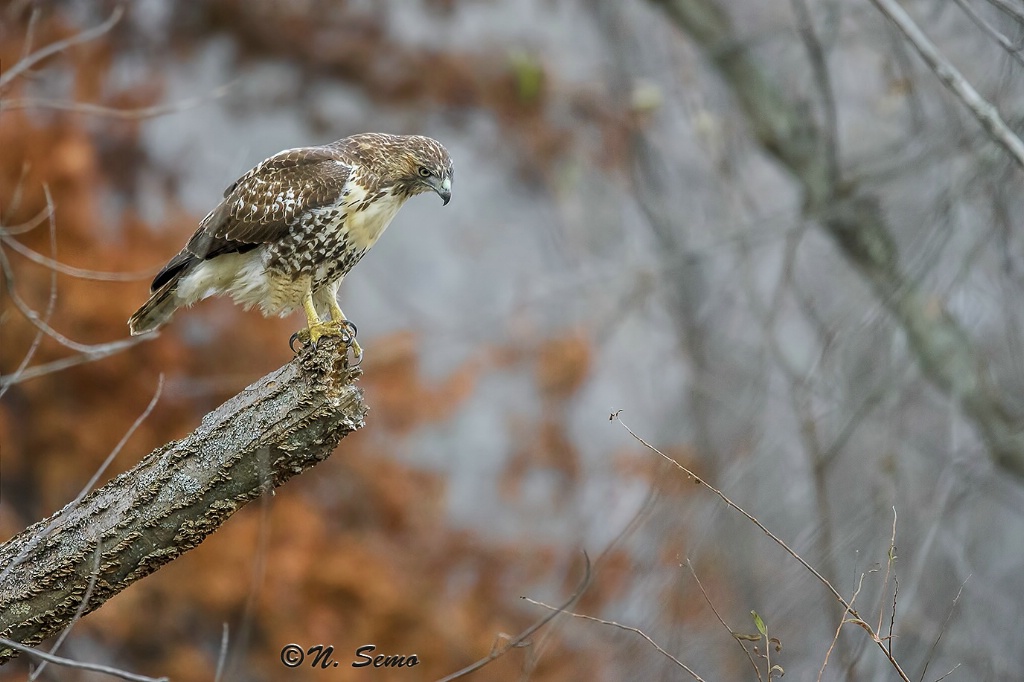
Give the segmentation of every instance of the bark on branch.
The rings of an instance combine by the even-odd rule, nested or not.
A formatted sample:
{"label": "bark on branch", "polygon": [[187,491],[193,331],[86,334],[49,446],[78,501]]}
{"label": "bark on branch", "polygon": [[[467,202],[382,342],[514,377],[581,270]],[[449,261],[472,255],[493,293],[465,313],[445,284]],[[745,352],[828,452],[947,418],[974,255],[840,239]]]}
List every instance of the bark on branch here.
{"label": "bark on branch", "polygon": [[[0,546],[0,636],[31,646],[69,626],[79,612],[88,613],[125,588],[199,544],[242,506],[327,458],[342,438],[362,426],[366,410],[360,389],[353,384],[361,371],[348,367],[341,341],[326,337],[317,349],[307,348],[291,362],[256,382],[204,417],[199,428],[185,438],[157,448],[132,469]],[[11,649],[0,646],[0,664],[17,654]]]}
{"label": "bark on branch", "polygon": [[1022,418],[1011,400],[992,383],[987,360],[977,352],[973,339],[943,306],[929,303],[929,297],[904,273],[888,221],[877,197],[863,188],[828,173],[828,138],[809,109],[789,100],[734,31],[722,4],[713,0],[650,0],[698,44],[729,86],[762,148],[790,172],[803,188],[807,217],[818,220],[849,262],[862,274],[902,329],[924,375],[938,388],[960,403],[962,410],[985,442],[995,464],[1024,479],[1024,433]]}

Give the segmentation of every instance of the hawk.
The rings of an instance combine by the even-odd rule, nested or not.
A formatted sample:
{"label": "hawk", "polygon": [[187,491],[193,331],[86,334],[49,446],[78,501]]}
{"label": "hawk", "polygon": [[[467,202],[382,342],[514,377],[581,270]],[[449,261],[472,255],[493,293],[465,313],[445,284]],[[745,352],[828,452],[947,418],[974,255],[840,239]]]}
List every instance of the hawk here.
{"label": "hawk", "polygon": [[[167,322],[177,309],[214,295],[227,294],[247,309],[258,305],[265,316],[288,314],[302,306],[308,325],[299,335],[315,344],[321,336],[350,334],[353,351],[358,358],[363,353],[336,299],[339,285],[350,270],[374,244],[409,197],[427,191],[435,191],[446,204],[450,201],[453,171],[451,158],[442,144],[428,137],[366,133],[345,138],[326,145],[285,150],[261,162],[226,189],[223,201],[206,216],[182,250],[168,262],[152,282],[150,299],[128,320],[132,336],[152,332]],[[327,322],[320,314],[330,314]]]}

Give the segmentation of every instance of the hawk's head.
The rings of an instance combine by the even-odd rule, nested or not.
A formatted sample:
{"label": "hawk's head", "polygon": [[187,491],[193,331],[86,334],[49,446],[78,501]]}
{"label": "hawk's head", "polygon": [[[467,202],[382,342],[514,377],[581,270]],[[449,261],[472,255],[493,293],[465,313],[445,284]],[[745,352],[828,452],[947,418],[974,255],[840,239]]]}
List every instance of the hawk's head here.
{"label": "hawk's head", "polygon": [[393,193],[410,196],[434,190],[447,205],[451,197],[453,170],[451,158],[442,144],[432,138],[416,135],[387,135],[371,133],[348,138],[357,143],[359,156],[369,163],[378,176],[382,187],[390,187]]}
{"label": "hawk's head", "polygon": [[402,160],[401,181],[407,188],[411,196],[428,190],[436,192],[442,199],[445,205],[450,201],[451,195],[453,168],[451,159],[446,149],[437,141],[426,136],[400,136],[404,153]]}

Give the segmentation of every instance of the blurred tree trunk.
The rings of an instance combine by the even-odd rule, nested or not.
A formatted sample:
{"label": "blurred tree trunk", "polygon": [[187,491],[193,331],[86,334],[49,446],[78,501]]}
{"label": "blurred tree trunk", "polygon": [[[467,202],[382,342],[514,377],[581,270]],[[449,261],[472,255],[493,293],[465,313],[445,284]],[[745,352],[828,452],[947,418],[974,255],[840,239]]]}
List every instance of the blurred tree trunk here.
{"label": "blurred tree trunk", "polygon": [[[863,275],[880,301],[900,325],[925,377],[957,402],[986,443],[995,464],[1024,479],[1024,428],[1010,400],[990,381],[988,363],[977,352],[972,338],[942,304],[921,290],[903,271],[896,245],[877,196],[841,177],[833,118],[828,115],[822,126],[805,103],[789,101],[735,31],[723,6],[714,0],[650,0],[696,43],[720,73],[736,99],[761,147],[791,173],[803,190],[806,216],[820,223],[849,262]],[[823,102],[831,102],[827,69],[822,53],[812,51],[812,65]]]}
{"label": "blurred tree trunk", "polygon": [[[109,598],[199,544],[239,508],[328,457],[342,438],[362,426],[366,410],[360,390],[352,384],[361,371],[348,366],[341,341],[328,337],[316,351],[308,347],[290,363],[256,382],[204,417],[198,429],[185,438],[157,448],[132,469],[120,475],[101,488],[34,525],[0,546],[0,636],[31,646],[65,629],[77,618],[99,607]],[[14,657],[15,651],[0,645],[0,663]]]}

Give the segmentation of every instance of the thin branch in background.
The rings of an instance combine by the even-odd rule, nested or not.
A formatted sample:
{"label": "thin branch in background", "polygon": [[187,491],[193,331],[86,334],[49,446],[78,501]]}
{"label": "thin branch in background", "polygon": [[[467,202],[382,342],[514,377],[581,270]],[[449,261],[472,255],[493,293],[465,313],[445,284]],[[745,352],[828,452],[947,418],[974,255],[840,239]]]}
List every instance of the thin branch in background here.
{"label": "thin branch in background", "polygon": [[35,30],[42,10],[38,4],[34,4],[32,8],[28,23],[26,28],[24,44],[22,51],[21,59],[28,57],[31,52],[35,34]]}
{"label": "thin branch in background", "polygon": [[869,624],[864,621],[852,606],[820,572],[812,566],[800,555],[770,530],[759,520],[730,499],[726,495],[677,461],[659,450],[631,430],[621,419],[618,412],[610,416],[619,422],[628,433],[643,446],[673,465],[697,483],[717,495],[727,506],[741,514],[763,532],[775,543],[813,575],[834,597],[851,617],[850,621],[864,629],[879,648],[904,682],[911,682],[899,663],[886,648],[885,642]]}
{"label": "thin branch in background", "polygon": [[[0,236],[6,238],[14,235],[26,233],[32,231],[46,220],[52,216],[52,209],[43,209],[35,216],[28,221],[14,226],[5,226],[0,222]],[[12,205],[14,201],[12,198]]]}
{"label": "thin branch in background", "polygon": [[686,563],[706,602],[722,625],[729,633],[731,638],[739,645],[750,662],[759,681],[763,680],[756,662],[751,655],[750,652],[737,637],[735,632],[725,621],[718,611],[697,575],[690,559],[687,556]]}
{"label": "thin branch in background", "polygon": [[[73,627],[83,615],[93,593],[99,573],[100,563],[102,555],[102,545],[98,543],[94,552],[93,569],[91,573],[89,582],[77,609],[70,623],[61,633],[50,649],[49,654],[55,656]],[[28,682],[35,682],[46,666],[49,661],[44,659],[29,675]]]}
{"label": "thin branch in background", "polygon": [[1019,43],[1015,45],[1010,39],[999,31],[981,16],[976,9],[965,0],[954,0],[963,11],[978,27],[992,38],[1020,64],[1024,66],[1024,56],[1021,55],[1021,50],[1024,45],[1024,43]]}
{"label": "thin branch in background", "polygon": [[1024,23],[1024,8],[1013,4],[1007,0],[986,0],[991,4],[1012,17],[1023,23]]}
{"label": "thin branch in background", "polygon": [[227,658],[229,639],[229,627],[227,622],[222,623],[222,635],[220,649],[214,682],[221,682],[224,671]]}
{"label": "thin branch in background", "polygon": [[822,130],[821,140],[827,160],[827,166],[830,177],[830,183],[834,186],[838,186],[840,179],[838,124],[838,114],[825,51],[814,27],[813,18],[805,0],[790,0],[799,24],[799,33],[805,46],[822,103],[825,121]]}
{"label": "thin branch in background", "polygon": [[[802,185],[805,215],[817,220],[853,266],[870,285],[879,303],[897,320],[921,370],[928,380],[959,405],[986,443],[988,454],[996,465],[1024,478],[1024,437],[1013,400],[993,384],[989,363],[971,336],[944,304],[920,289],[900,266],[899,249],[880,196],[848,182],[841,189],[828,185],[826,163],[815,140],[821,131],[805,109],[784,97],[750,49],[744,47],[718,0],[649,0],[663,10],[676,25],[697,42],[730,87],[761,149],[785,167]],[[1023,150],[1018,158],[1024,163],[1024,144],[1012,133],[1004,141]],[[896,7],[891,0],[885,0],[886,7]]]}
{"label": "thin branch in background", "polygon": [[107,20],[94,28],[83,31],[63,40],[56,41],[36,51],[22,59],[0,76],[0,90],[2,90],[16,78],[40,62],[74,46],[88,42],[102,36],[117,24],[124,14],[124,6],[118,5]]}
{"label": "thin branch in background", "polygon": [[556,607],[524,596],[520,598],[537,606],[546,608],[559,613],[564,613],[570,616],[611,626],[638,634],[649,643],[660,653],[671,660],[679,667],[686,671],[695,680],[703,682],[703,678],[664,649],[641,629],[583,614],[568,611],[563,607]]}
{"label": "thin branch in background", "polygon": [[[845,606],[847,605],[846,601],[833,585],[812,566],[756,518],[726,496],[719,490],[681,464],[676,460],[663,453],[634,432],[631,428],[622,421],[619,413],[612,413],[612,418],[618,421],[635,440],[683,472],[691,479],[711,491],[721,499],[730,507],[745,517],[794,558],[818,579],[839,602]],[[854,611],[850,614],[857,616]]]}
{"label": "thin branch in background", "polygon": [[878,406],[890,386],[883,384],[876,388],[858,404],[830,445],[825,449],[821,456],[824,464],[829,464],[845,446],[859,426],[864,422],[868,414]]}
{"label": "thin branch in background", "polygon": [[890,576],[896,557],[895,541],[897,520],[897,511],[895,506],[893,506],[893,513],[891,537],[887,555],[886,571],[882,587],[879,606],[879,611],[876,631],[881,631],[885,606],[884,602],[887,591]]}
{"label": "thin branch in background", "polygon": [[[8,293],[21,313],[37,328],[37,333],[18,368],[10,374],[0,377],[0,398],[12,385],[71,367],[101,359],[122,351],[133,346],[145,337],[132,338],[103,344],[87,345],[70,342],[73,350],[79,351],[79,355],[60,359],[32,367],[28,365],[38,348],[43,336],[56,334],[49,324],[56,302],[56,273],[61,272],[72,275],[97,279],[118,277],[117,273],[99,273],[65,266],[56,261],[56,238],[55,207],[48,184],[42,184],[47,206],[26,223],[10,227],[0,226],[0,269],[3,273]],[[19,252],[51,269],[51,280],[50,295],[46,310],[41,317],[22,300],[15,290],[16,282],[13,270],[2,245],[10,246]],[[29,249],[10,237],[37,228],[45,219],[49,222],[51,258],[48,258]],[[58,334],[55,338],[58,342],[70,340]],[[20,181],[14,198],[17,199],[21,186]]]}
{"label": "thin branch in background", "polygon": [[[956,595],[951,603],[939,632],[930,648],[918,682],[923,682],[928,666],[951,619],[954,611],[961,597],[962,593],[967,581],[971,578],[969,574],[960,587]],[[938,679],[943,679],[953,672],[961,664],[957,664],[954,668]]]}
{"label": "thin branch in background", "polygon": [[81,662],[56,656],[5,638],[0,638],[0,644],[50,663],[74,669],[96,672],[132,682],[170,682],[169,678],[165,677],[155,678],[128,672],[105,665]]}
{"label": "thin branch in background", "polygon": [[[121,439],[77,495],[64,509],[65,512],[74,508],[93,488],[103,473],[121,451],[126,443],[138,428],[152,412],[161,396],[164,384],[164,375],[160,373],[158,384],[153,396],[145,409],[124,434]],[[34,542],[26,544],[22,551],[10,562],[0,574],[0,583],[18,566],[37,544],[47,538],[59,520],[56,515],[52,523],[35,536]]]}
{"label": "thin branch in background", "polygon": [[[658,493],[652,488],[647,491],[643,502],[622,529],[604,548],[593,562],[593,569],[596,574],[607,561],[612,552],[637,530],[649,517],[655,505]],[[548,628],[531,643],[529,660],[524,663],[520,679],[524,682],[530,679],[541,659],[550,639],[555,636],[555,626]]]}
{"label": "thin branch in background", "polygon": [[[0,399],[6,393],[10,386],[19,381],[41,344],[44,334],[43,330],[37,330],[36,335],[18,366],[10,376],[0,378]],[[49,239],[51,255],[56,256],[56,237],[55,212],[51,193],[48,185],[44,183],[43,188],[47,207],[46,214],[49,220]],[[57,284],[56,271],[51,270],[50,277],[50,291],[47,306],[43,316],[43,321],[48,323],[52,316],[55,309],[57,297]]]}
{"label": "thin branch in background", "polygon": [[11,300],[26,319],[38,329],[44,332],[51,338],[67,348],[82,353],[94,353],[107,351],[115,347],[119,349],[128,347],[136,344],[138,340],[146,337],[137,337],[120,341],[103,344],[84,344],[76,342],[58,332],[40,318],[39,314],[20,297],[15,288],[15,282],[10,263],[2,246],[0,246],[0,270],[2,270]]}
{"label": "thin branch in background", "polygon": [[158,117],[199,107],[224,96],[235,86],[236,80],[216,88],[202,96],[165,104],[135,108],[119,108],[96,104],[39,98],[25,98],[9,100],[2,105],[5,110],[26,109],[47,109],[70,112],[77,114],[133,121]]}
{"label": "thin branch in background", "polygon": [[[818,675],[817,682],[821,682],[825,670],[828,664],[830,657],[838,642],[840,634],[844,626],[847,622],[845,611],[841,616],[833,637]],[[862,589],[865,573],[861,573],[857,586],[849,602],[851,606],[854,604]]]}
{"label": "thin branch in background", "polygon": [[441,679],[437,682],[447,682],[463,677],[484,667],[510,650],[510,649],[529,645],[528,639],[536,632],[553,620],[561,613],[566,612],[582,595],[589,586],[591,581],[591,563],[588,555],[584,551],[585,568],[584,575],[573,594],[560,606],[555,609],[550,615],[539,620],[514,638],[509,638],[503,646],[493,648],[491,652],[485,657],[468,666]]}
{"label": "thin branch in background", "polygon": [[[17,182],[14,186],[11,197],[7,203],[6,210],[8,216],[17,212],[20,207],[24,192],[24,186],[31,168],[31,163],[25,160],[22,164],[20,176]],[[29,225],[29,223],[17,226],[12,229],[17,229],[21,231],[27,231],[33,229],[45,219],[37,216],[29,222],[38,220],[26,228],[22,229],[24,225]],[[4,207],[0,205],[0,227],[3,223],[3,211]],[[8,234],[13,234],[16,232],[11,232],[11,228],[7,228],[3,230]]]}
{"label": "thin branch in background", "polygon": [[[84,364],[97,361],[123,351],[135,345],[139,342],[134,338],[102,345],[91,351],[64,358],[27,368],[16,376],[14,374],[0,377],[0,397],[9,386]],[[156,336],[150,335],[146,340],[151,340]]]}
{"label": "thin branch in background", "polygon": [[894,590],[890,620],[888,626],[888,634],[886,638],[887,642],[887,650],[891,657],[892,653],[893,631],[895,627],[896,613],[897,609],[899,588],[898,576],[894,575],[893,577],[894,585]]}
{"label": "thin branch in background", "polygon": [[0,239],[4,244],[28,259],[38,264],[60,273],[81,279],[100,281],[119,282],[129,282],[150,279],[160,270],[160,266],[155,266],[142,271],[126,272],[112,272],[91,270],[68,265],[47,257],[33,250],[16,240],[0,233]]}
{"label": "thin branch in background", "polygon": [[[261,586],[265,578],[267,569],[267,558],[270,553],[270,531],[272,524],[270,513],[273,494],[262,495],[255,503],[258,507],[258,520],[255,525],[256,529],[256,536],[251,553],[249,583],[244,602],[238,618],[239,626],[235,633],[231,660],[227,660],[227,650],[223,650],[224,660],[219,666],[224,666],[220,674],[228,679],[237,677],[237,662],[246,657],[252,644],[254,624],[258,622],[258,600]],[[272,467],[269,459],[272,455],[268,448],[261,448],[253,453],[251,460],[264,478],[272,478]]]}
{"label": "thin branch in background", "polygon": [[143,412],[139,415],[101,465],[97,469],[78,495],[69,506],[75,505],[87,494],[91,491],[105,471],[108,466],[112,463],[135,432],[154,410],[161,396],[165,381],[163,373],[158,376],[158,383],[153,395]]}
{"label": "thin branch in background", "polygon": [[921,30],[909,15],[893,0],[871,0],[881,13],[887,17],[903,34],[933,72],[947,88],[957,96],[989,134],[992,139],[1005,149],[1019,166],[1024,170],[1024,142],[1007,126],[994,106],[983,98],[951,62],[947,59]]}

